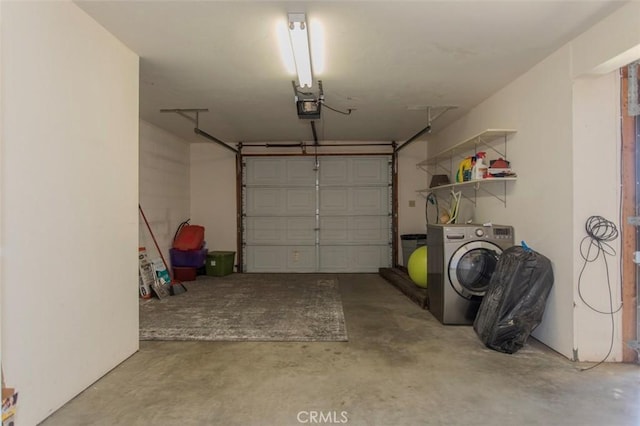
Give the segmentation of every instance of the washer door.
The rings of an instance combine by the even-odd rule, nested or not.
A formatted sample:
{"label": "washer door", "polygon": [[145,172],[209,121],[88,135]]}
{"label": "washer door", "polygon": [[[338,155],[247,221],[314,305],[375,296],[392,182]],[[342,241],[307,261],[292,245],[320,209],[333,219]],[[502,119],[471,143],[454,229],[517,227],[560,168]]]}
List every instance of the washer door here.
{"label": "washer door", "polygon": [[490,242],[484,241],[472,241],[462,246],[454,253],[449,262],[449,269],[448,274],[451,285],[458,294],[463,297],[469,299],[475,296],[484,296],[489,284],[492,275],[495,270],[499,256],[503,252],[500,247]]}

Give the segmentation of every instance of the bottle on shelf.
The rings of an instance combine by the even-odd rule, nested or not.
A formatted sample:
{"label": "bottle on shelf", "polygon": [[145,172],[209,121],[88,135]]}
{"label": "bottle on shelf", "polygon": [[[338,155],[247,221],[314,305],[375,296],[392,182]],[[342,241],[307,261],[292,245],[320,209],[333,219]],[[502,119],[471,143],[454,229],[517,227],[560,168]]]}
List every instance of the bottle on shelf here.
{"label": "bottle on shelf", "polygon": [[475,157],[476,159],[473,169],[472,174],[472,179],[477,180],[486,178],[488,173],[488,168],[484,161],[486,157],[486,152],[478,152]]}
{"label": "bottle on shelf", "polygon": [[461,161],[458,170],[456,174],[456,182],[460,183],[461,182],[465,182],[470,180],[474,178],[473,175],[475,160],[475,156],[468,156]]}

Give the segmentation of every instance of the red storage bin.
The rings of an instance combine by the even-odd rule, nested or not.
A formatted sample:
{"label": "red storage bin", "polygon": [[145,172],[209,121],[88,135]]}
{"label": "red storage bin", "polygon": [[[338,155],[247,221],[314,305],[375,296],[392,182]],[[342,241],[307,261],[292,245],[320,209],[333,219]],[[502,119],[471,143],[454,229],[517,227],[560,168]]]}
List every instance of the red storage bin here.
{"label": "red storage bin", "polygon": [[197,272],[196,268],[188,267],[174,267],[173,270],[174,279],[178,281],[196,281]]}
{"label": "red storage bin", "polygon": [[197,225],[185,225],[180,228],[180,230],[173,243],[173,248],[184,251],[189,250],[198,250],[202,248],[204,240],[204,234],[205,230],[204,227]]}

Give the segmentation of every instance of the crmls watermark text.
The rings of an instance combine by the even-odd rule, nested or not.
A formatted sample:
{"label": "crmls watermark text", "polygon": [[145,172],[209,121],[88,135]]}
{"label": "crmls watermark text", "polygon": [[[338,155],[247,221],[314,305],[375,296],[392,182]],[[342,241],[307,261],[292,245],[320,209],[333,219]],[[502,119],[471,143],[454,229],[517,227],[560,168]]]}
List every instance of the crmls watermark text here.
{"label": "crmls watermark text", "polygon": [[297,413],[297,422],[304,424],[345,424],[349,422],[348,416],[348,412],[344,411],[339,412],[335,411],[329,411],[325,412],[321,411],[301,411]]}

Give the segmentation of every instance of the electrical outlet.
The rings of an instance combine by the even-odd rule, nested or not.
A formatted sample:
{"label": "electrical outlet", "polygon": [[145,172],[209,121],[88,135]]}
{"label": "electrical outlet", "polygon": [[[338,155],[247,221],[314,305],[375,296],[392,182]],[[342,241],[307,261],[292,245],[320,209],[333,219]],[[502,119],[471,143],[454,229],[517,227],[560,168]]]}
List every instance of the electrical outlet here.
{"label": "electrical outlet", "polygon": [[409,207],[415,207],[416,203],[415,200],[409,200]]}
{"label": "electrical outlet", "polygon": [[294,263],[297,263],[299,259],[299,253],[297,250],[293,252],[293,259]]}

